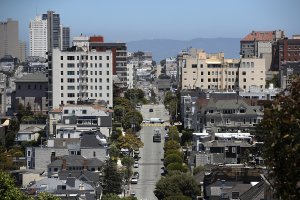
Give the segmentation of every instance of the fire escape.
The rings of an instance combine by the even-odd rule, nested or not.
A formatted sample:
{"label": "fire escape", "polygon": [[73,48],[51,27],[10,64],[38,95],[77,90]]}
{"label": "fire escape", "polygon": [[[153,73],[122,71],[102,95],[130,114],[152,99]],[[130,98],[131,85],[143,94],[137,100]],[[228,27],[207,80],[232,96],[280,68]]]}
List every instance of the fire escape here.
{"label": "fire escape", "polygon": [[80,55],[79,68],[79,95],[78,100],[81,102],[83,102],[87,100],[88,98],[88,92],[87,94],[88,86],[88,77],[87,79],[88,71],[88,63],[87,59],[88,57],[87,53]]}

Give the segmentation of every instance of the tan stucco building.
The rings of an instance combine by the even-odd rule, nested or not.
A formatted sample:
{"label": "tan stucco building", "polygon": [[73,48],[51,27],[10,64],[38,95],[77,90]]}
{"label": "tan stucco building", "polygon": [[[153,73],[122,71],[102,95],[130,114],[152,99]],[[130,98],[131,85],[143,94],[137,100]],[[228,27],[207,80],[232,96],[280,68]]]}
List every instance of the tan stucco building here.
{"label": "tan stucco building", "polygon": [[182,56],[183,63],[181,70],[181,85],[182,89],[201,89],[208,90],[206,89],[217,90],[235,90],[239,87],[241,89],[245,90],[250,88],[250,86],[258,86],[264,89],[265,85],[265,60],[260,58],[226,59],[224,57],[224,53],[220,52],[221,53],[209,54],[202,50],[198,50],[192,49],[190,53]]}

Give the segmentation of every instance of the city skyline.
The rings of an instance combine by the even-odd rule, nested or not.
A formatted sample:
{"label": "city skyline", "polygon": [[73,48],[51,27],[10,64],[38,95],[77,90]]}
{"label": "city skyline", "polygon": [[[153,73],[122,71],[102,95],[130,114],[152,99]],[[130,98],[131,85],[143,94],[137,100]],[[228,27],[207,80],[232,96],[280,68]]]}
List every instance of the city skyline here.
{"label": "city skyline", "polygon": [[257,31],[283,29],[288,37],[295,34],[300,34],[300,28],[297,24],[300,14],[297,10],[300,6],[300,2],[296,0],[282,1],[284,0],[272,0],[263,1],[255,0],[247,3],[236,0],[232,0],[224,2],[212,1],[191,1],[185,4],[180,1],[155,1],[144,2],[135,0],[129,1],[108,1],[99,3],[95,0],[84,2],[78,0],[72,1],[59,0],[47,1],[30,0],[26,1],[9,0],[11,1],[0,0],[0,21],[4,21],[8,18],[19,21],[19,36],[20,40],[29,42],[29,22],[37,15],[45,14],[49,9],[54,11],[61,16],[61,24],[71,29],[71,37],[80,35],[81,33],[85,35],[103,35],[106,41],[119,42],[126,42],[147,39],[161,39],[188,40],[196,38],[214,38],[218,37],[241,38],[253,30]]}

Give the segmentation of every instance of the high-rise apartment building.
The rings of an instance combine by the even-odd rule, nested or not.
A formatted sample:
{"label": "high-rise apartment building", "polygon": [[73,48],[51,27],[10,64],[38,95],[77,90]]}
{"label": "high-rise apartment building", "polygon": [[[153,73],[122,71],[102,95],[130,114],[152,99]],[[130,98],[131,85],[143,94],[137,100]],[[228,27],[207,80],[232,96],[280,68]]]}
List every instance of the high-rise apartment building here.
{"label": "high-rise apartment building", "polygon": [[61,24],[60,34],[61,32],[61,40],[60,38],[61,44],[61,50],[68,50],[66,49],[70,47],[70,27],[63,27]]}
{"label": "high-rise apartment building", "polygon": [[105,104],[109,107],[113,107],[113,74],[112,67],[113,59],[112,52],[108,50],[99,52],[94,50],[90,51],[84,51],[80,48],[69,49],[68,51],[62,51],[55,47],[52,52],[49,61],[49,108],[57,108],[61,105],[74,104],[78,104],[81,102],[97,102]]}
{"label": "high-rise apartment building", "polygon": [[47,14],[43,14],[42,16],[42,20],[47,20],[47,51],[51,51],[54,48],[60,48],[60,16],[59,14],[55,14],[54,11],[47,11]]}
{"label": "high-rise apartment building", "polygon": [[89,49],[99,51],[99,52],[109,50],[112,52],[113,60],[112,67],[113,71],[113,75],[117,75],[120,81],[122,82],[123,86],[127,88],[127,78],[128,74],[127,73],[127,48],[126,43],[108,43],[104,42],[104,40],[102,36],[93,36],[89,38]]}
{"label": "high-rise apartment building", "polygon": [[253,31],[244,37],[240,42],[240,55],[244,58],[257,57],[261,57],[262,54],[267,53],[272,53],[272,44],[278,40],[284,38],[284,31],[280,30],[277,30],[273,31]]}
{"label": "high-rise apartment building", "polygon": [[19,58],[20,62],[25,62],[27,55],[27,47],[26,42],[20,41],[19,44],[19,56],[20,54]]}
{"label": "high-rise apartment building", "polygon": [[224,59],[224,53],[209,54],[202,50],[197,50],[193,49],[187,54],[181,56],[180,61],[182,67],[181,70],[181,89],[192,89],[215,90],[235,90],[239,89],[248,90],[252,86],[258,86],[264,89],[265,85],[265,60],[261,58],[252,58],[232,59]]}
{"label": "high-rise apartment building", "polygon": [[4,57],[6,55],[11,55],[11,56],[19,58],[20,56],[19,51],[20,53],[19,44],[19,34],[18,21],[13,20],[10,18],[8,18],[7,21],[3,22],[0,22],[0,58]]}
{"label": "high-rise apartment building", "polygon": [[47,19],[42,19],[42,17],[37,15],[35,19],[30,21],[29,30],[30,28],[30,50],[29,55],[32,56],[37,56],[47,58],[47,57],[46,53],[48,49],[47,42]]}
{"label": "high-rise apartment building", "polygon": [[295,37],[295,38],[288,39],[290,38],[284,38],[277,41],[273,46],[273,54],[272,69],[275,70],[279,70],[288,66],[288,63],[295,63],[300,61],[300,38]]}

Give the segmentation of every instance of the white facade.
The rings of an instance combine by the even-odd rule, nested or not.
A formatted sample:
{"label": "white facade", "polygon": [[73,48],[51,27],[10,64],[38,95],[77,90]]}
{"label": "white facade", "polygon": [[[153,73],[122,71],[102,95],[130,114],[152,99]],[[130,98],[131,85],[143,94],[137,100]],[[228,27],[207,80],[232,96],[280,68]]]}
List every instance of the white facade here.
{"label": "white facade", "polygon": [[127,81],[128,89],[130,89],[134,88],[134,73],[135,65],[131,63],[129,63],[127,64],[127,68],[128,72],[127,70],[128,76]]}
{"label": "white facade", "polygon": [[47,20],[42,20],[42,17],[37,15],[35,19],[30,21],[30,26],[29,24],[30,32],[30,56],[37,56],[47,58],[46,51],[47,53]]}
{"label": "white facade", "polygon": [[53,81],[52,79],[53,89],[52,87],[53,94],[53,108],[58,108],[60,105],[75,104],[79,101],[88,101],[105,102],[109,108],[113,106],[113,91],[112,53],[111,51],[101,52],[91,51],[93,52],[75,51],[63,51],[63,52],[56,48],[57,49],[53,49],[53,59],[52,73]]}
{"label": "white facade", "polygon": [[242,58],[240,63],[239,76],[239,87],[244,90],[250,90],[251,87],[256,86],[261,87],[259,88],[264,89],[266,81],[265,80],[266,75],[265,68],[265,59],[255,58]]}
{"label": "white facade", "polygon": [[183,58],[186,61],[182,67],[181,77],[182,85],[182,89],[194,89],[199,88],[199,89],[222,90],[236,90],[239,85],[239,89],[248,90],[253,86],[258,86],[263,89],[265,86],[265,72],[266,70],[265,59],[261,58],[256,58],[228,59],[224,59],[224,53],[208,54],[203,51],[197,51],[196,53],[189,55],[184,55]]}

